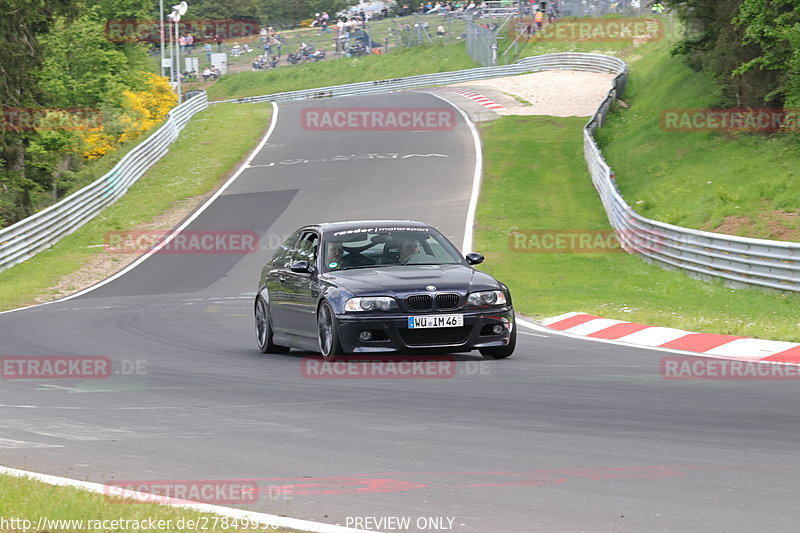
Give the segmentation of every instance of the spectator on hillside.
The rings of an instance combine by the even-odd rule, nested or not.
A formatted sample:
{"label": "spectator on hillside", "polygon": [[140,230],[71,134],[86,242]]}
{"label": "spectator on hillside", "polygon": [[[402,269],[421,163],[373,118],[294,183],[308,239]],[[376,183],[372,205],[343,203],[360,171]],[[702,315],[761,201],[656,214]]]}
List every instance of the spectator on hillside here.
{"label": "spectator on hillside", "polygon": [[203,70],[203,77],[204,81],[208,81],[212,76],[212,72],[211,68],[207,67]]}
{"label": "spectator on hillside", "polygon": [[443,25],[439,25],[436,32],[438,37],[442,37],[446,34],[445,29]]}
{"label": "spectator on hillside", "polygon": [[187,52],[190,56],[192,54],[194,47],[194,38],[191,34],[187,34],[185,39],[186,43]]}
{"label": "spectator on hillside", "polygon": [[274,53],[277,57],[281,57],[282,39],[283,39],[281,35],[269,28],[271,35],[271,44],[273,48]]}
{"label": "spectator on hillside", "polygon": [[204,51],[206,54],[208,62],[211,63],[211,60],[212,48],[211,44],[207,42],[207,43],[204,44]]}
{"label": "spectator on hillside", "polygon": [[223,36],[220,34],[216,34],[214,38],[215,41],[217,45],[217,51],[220,52],[222,51]]}
{"label": "spectator on hillside", "polygon": [[186,47],[187,43],[186,38],[183,34],[179,38],[179,42],[181,54],[186,52]]}
{"label": "spectator on hillside", "polygon": [[537,29],[537,30],[541,30],[543,26],[544,16],[543,12],[541,10],[537,10],[535,14],[534,19]]}

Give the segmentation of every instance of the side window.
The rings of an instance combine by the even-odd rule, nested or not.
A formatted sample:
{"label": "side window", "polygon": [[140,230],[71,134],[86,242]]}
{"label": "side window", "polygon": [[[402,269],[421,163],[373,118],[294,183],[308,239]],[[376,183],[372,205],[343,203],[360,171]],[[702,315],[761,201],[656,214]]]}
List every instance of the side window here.
{"label": "side window", "polygon": [[300,232],[298,231],[293,234],[283,243],[280,246],[273,257],[272,267],[276,268],[287,268],[293,252],[295,244],[299,238]]}
{"label": "side window", "polygon": [[292,256],[292,262],[297,261],[307,261],[313,265],[315,264],[318,242],[319,241],[318,236],[315,232],[307,231],[302,234],[298,243],[295,247],[295,252]]}

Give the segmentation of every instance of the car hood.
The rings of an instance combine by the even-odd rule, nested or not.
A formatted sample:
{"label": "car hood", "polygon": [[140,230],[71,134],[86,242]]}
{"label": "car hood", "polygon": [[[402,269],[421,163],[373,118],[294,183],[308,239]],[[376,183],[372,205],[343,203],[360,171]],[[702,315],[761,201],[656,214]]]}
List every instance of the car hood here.
{"label": "car hood", "polygon": [[500,284],[490,276],[465,265],[407,265],[356,269],[326,274],[326,278],[331,282],[357,295],[375,295],[380,294],[389,295],[428,292],[428,286],[436,286],[432,291],[441,292],[453,291],[462,293],[468,291],[498,289]]}

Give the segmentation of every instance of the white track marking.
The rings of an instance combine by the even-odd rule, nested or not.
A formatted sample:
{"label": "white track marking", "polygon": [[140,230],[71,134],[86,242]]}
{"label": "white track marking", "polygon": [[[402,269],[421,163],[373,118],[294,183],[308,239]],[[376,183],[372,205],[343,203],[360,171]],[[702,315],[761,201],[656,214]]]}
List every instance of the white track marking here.
{"label": "white track marking", "polygon": [[596,319],[568,328],[571,333],[582,335],[588,335],[607,328],[625,322],[620,320],[604,319]]}
{"label": "white track marking", "polygon": [[704,353],[715,355],[729,357],[753,359],[761,359],[796,347],[798,343],[751,338],[743,338],[734,340],[709,350]]}
{"label": "white track marking", "polygon": [[550,337],[547,335],[543,335],[534,333],[526,332],[519,331],[518,333],[521,334],[531,336],[547,338]]}
{"label": "white track marking", "polygon": [[[165,506],[193,510],[205,513],[211,513],[232,518],[245,519],[263,524],[317,533],[374,533],[368,531],[327,524],[244,510],[209,504],[197,503],[164,503]],[[135,498],[139,501],[144,501],[153,495],[100,484],[26,471],[0,466],[0,474],[23,478],[27,478],[52,485],[73,487],[100,494],[112,494],[116,496]]]}
{"label": "white track marking", "polygon": [[[0,449],[13,449],[36,448],[60,448],[65,447],[62,445],[49,444],[15,440],[11,439],[0,438]],[[2,467],[0,467],[0,473],[2,473]]]}
{"label": "white track marking", "polygon": [[482,148],[479,135],[475,126],[465,111],[445,97],[431,92],[431,95],[442,100],[458,111],[468,126],[472,135],[474,144],[476,163],[472,183],[472,188],[465,225],[464,236],[462,247],[462,253],[471,253],[473,244],[473,230],[478,199],[480,191],[482,172]]}

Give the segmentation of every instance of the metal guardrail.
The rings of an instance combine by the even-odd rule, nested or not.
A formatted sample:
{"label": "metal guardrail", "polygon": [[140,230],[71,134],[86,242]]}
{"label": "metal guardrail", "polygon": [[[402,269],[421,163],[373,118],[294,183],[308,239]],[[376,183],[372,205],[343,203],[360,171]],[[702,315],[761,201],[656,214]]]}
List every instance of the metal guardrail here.
{"label": "metal guardrail", "polygon": [[598,72],[610,72],[617,73],[626,68],[625,63],[620,59],[599,54],[579,53],[556,53],[524,58],[512,65],[482,67],[463,70],[365,82],[270,94],[266,95],[210,102],[210,104],[223,103],[244,103],[284,101],[384,93],[394,91],[427,87],[470,81],[480,80],[548,70],[580,70]]}
{"label": "metal guardrail", "polygon": [[638,214],[625,202],[616,186],[611,170],[605,161],[593,137],[594,131],[601,125],[613,103],[624,88],[627,74],[623,72],[616,78],[614,87],[584,129],[584,152],[591,176],[611,223],[615,230],[624,249],[671,268],[680,268],[699,278],[719,278],[731,285],[747,285],[789,291],[800,292],[800,243],[748,238],[709,232],[681,227],[649,219]]}
{"label": "metal guardrail", "polygon": [[194,114],[208,107],[207,94],[201,93],[170,111],[164,124],[145,140],[130,151],[105,175],[55,204],[0,231],[0,271],[26,260],[52,245],[90,220],[105,207],[113,203],[155,163],[167,152],[170,144],[177,138],[179,133]]}
{"label": "metal guardrail", "polygon": [[[550,70],[573,70],[617,73],[614,86],[584,129],[584,153],[591,176],[612,225],[626,250],[670,267],[676,267],[704,277],[721,278],[727,282],[800,292],[800,243],[745,238],[684,228],[648,219],[636,213],[622,198],[612,177],[612,173],[593,137],[593,132],[601,125],[617,96],[623,92],[627,81],[627,65],[620,59],[599,54],[573,53],[558,53],[524,58],[512,65],[480,68],[287,92],[225,101],[238,103],[283,101],[383,93]],[[90,219],[104,207],[112,203],[156,161],[166,153],[168,146],[193,114],[216,102],[207,102],[207,96],[202,93],[171,111],[167,121],[158,131],[128,154],[104,177],[47,209],[0,231],[0,270],[33,256]]]}

